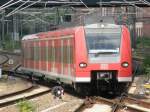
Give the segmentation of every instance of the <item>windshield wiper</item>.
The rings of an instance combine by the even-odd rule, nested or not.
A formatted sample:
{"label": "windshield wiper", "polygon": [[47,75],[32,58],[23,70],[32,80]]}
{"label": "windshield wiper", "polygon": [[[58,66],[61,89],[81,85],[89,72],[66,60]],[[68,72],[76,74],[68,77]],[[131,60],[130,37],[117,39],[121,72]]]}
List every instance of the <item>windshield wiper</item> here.
{"label": "windshield wiper", "polygon": [[96,57],[100,55],[100,54],[104,55],[115,54],[119,53],[119,49],[115,50],[117,49],[107,49],[97,50],[93,49],[95,50],[89,50],[89,54],[94,54],[95,56]]}
{"label": "windshield wiper", "polygon": [[109,52],[105,51],[107,52],[99,52],[95,53],[95,57],[99,56],[101,54],[105,54],[103,55],[108,54],[115,54],[119,52]]}
{"label": "windshield wiper", "polygon": [[118,53],[119,51],[120,50],[108,49],[105,49],[101,50],[89,50],[89,53],[92,54],[98,54],[96,53],[100,54],[101,52],[101,54],[106,53]]}

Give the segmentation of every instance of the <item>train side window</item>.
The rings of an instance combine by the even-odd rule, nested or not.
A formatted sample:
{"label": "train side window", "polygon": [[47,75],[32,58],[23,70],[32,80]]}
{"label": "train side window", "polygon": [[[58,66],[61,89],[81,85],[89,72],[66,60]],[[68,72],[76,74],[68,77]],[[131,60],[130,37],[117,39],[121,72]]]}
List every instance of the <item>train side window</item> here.
{"label": "train side window", "polygon": [[48,51],[49,55],[48,60],[51,61],[52,61],[52,46],[49,46]]}
{"label": "train side window", "polygon": [[61,40],[61,47],[60,45],[61,53],[60,55],[62,56],[60,57],[61,61],[60,59],[61,65],[61,73],[63,74],[64,69],[63,71],[64,68],[63,59],[64,50],[63,45],[63,40]]}
{"label": "train side window", "polygon": [[70,64],[73,64],[73,47],[74,46],[70,45]]}
{"label": "train side window", "polygon": [[42,45],[41,48],[41,61],[44,61],[44,49]]}
{"label": "train side window", "polygon": [[35,54],[36,50],[35,52],[36,48],[35,50],[35,45],[34,43],[33,52],[33,59],[35,62]]}
{"label": "train side window", "polygon": [[25,60],[26,58],[26,54],[25,56],[26,52],[26,49],[25,42],[22,47],[23,53],[23,55],[22,55]]}
{"label": "train side window", "polygon": [[67,64],[70,64],[70,52],[71,54],[70,47],[70,39],[68,39],[67,42]]}
{"label": "train side window", "polygon": [[66,65],[67,61],[67,46],[65,44],[63,47],[64,51],[63,57],[63,61]]}
{"label": "train side window", "polygon": [[55,46],[55,62],[58,62],[58,48],[59,47]]}
{"label": "train side window", "polygon": [[37,53],[36,47],[36,43],[34,43],[34,61],[36,61],[36,51]]}
{"label": "train side window", "polygon": [[61,46],[60,47],[61,51],[61,55],[60,53],[61,57],[60,56],[61,60],[60,62],[63,63],[63,50],[64,52],[63,44],[63,40],[61,40]]}
{"label": "train side window", "polygon": [[55,51],[56,53],[55,46],[55,41],[53,39],[52,44],[52,61],[55,62]]}
{"label": "train side window", "polygon": [[[61,56],[60,58],[61,54],[61,47],[59,43],[57,47],[56,46],[57,51],[56,54],[57,60],[56,61],[60,63],[61,61]],[[59,39],[58,41],[60,42]]]}
{"label": "train side window", "polygon": [[31,50],[31,60],[34,60],[34,47],[32,45]]}
{"label": "train side window", "polygon": [[40,56],[41,58],[40,53],[40,49],[41,49],[39,45],[40,45],[40,42],[38,42],[38,61],[40,61]]}
{"label": "train side window", "polygon": [[26,59],[28,59],[28,55],[26,55],[30,52],[29,51],[28,43],[26,43],[26,48],[25,53]]}
{"label": "train side window", "polygon": [[44,42],[45,44],[43,48],[44,50],[44,58],[43,56],[44,60],[42,61],[47,61],[47,44],[45,39]]}
{"label": "train side window", "polygon": [[43,46],[43,61],[46,61],[46,46]]}
{"label": "train side window", "polygon": [[29,51],[28,60],[31,60],[31,43],[29,41]]}
{"label": "train side window", "polygon": [[24,51],[25,55],[24,53],[25,59],[27,59],[27,55],[28,47],[26,43],[24,44],[26,44],[25,49],[25,53]]}
{"label": "train side window", "polygon": [[33,47],[31,43],[30,51],[31,55],[30,56],[30,60],[33,60]]}
{"label": "train side window", "polygon": [[35,46],[35,61],[38,61],[39,59],[39,47],[37,46]]}
{"label": "train side window", "polygon": [[47,63],[49,55],[48,52],[48,42],[46,42],[45,52],[46,50],[45,55],[45,57]]}
{"label": "train side window", "polygon": [[40,61],[43,61],[43,54],[42,56],[43,52],[43,46],[41,46],[40,49],[40,54],[41,58]]}

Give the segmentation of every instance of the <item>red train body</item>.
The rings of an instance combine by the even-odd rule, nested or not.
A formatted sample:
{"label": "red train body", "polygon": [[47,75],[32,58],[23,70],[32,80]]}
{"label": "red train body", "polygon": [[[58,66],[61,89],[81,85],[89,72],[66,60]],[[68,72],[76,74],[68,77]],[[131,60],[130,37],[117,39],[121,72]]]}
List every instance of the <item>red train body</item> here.
{"label": "red train body", "polygon": [[[58,80],[58,79],[62,82],[72,85],[76,88],[84,86],[81,85],[85,85],[89,87],[88,84],[97,84],[102,85],[108,88],[107,83],[111,89],[117,84],[118,85],[122,83],[129,83],[132,79],[132,67],[130,37],[129,31],[126,26],[120,25],[95,23],[97,24],[93,24],[71,28],[66,28],[66,29],[47,32],[30,35],[23,37],[22,42],[23,57],[22,66],[23,64],[22,70],[32,72],[36,74],[41,74],[45,76],[54,80]],[[99,88],[103,88],[101,85]],[[103,84],[100,82],[105,82]]]}

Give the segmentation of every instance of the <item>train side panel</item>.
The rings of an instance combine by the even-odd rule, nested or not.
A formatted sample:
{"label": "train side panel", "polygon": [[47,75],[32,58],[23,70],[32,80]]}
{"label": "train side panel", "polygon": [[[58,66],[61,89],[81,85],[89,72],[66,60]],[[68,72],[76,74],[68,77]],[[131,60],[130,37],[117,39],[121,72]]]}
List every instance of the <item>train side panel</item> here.
{"label": "train side panel", "polygon": [[[23,40],[22,43],[23,43],[24,59],[23,70],[33,72],[36,74],[41,74],[46,76],[47,77],[55,79],[59,79],[63,82],[71,83],[74,82],[75,78],[75,74],[74,63],[75,62],[74,55],[75,54],[74,51],[75,46],[74,43],[74,30],[75,32],[74,28],[71,32],[70,30],[66,31],[64,29],[63,33],[59,32],[49,32],[46,34],[41,34],[35,35],[39,38],[35,39],[31,39]],[[28,57],[29,58],[24,58],[24,57]]]}

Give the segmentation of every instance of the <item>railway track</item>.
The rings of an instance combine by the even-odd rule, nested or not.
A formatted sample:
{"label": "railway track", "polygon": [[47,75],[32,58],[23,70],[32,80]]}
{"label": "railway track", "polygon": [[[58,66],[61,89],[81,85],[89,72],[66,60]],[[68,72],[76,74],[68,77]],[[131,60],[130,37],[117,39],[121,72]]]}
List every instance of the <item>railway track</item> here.
{"label": "railway track", "polygon": [[[74,112],[96,112],[98,111],[103,112],[150,112],[150,103],[145,102],[138,100],[137,99],[126,96],[122,95],[124,96],[122,96],[118,99],[112,99],[114,100],[104,98],[102,97],[95,97],[87,98],[83,104],[84,105],[82,105]],[[97,105],[99,106],[94,106]],[[96,111],[94,110],[98,110]]]}
{"label": "railway track", "polygon": [[0,65],[3,70],[12,70],[16,68],[20,63],[21,62],[21,58],[19,57],[21,57],[20,53],[16,53],[4,51],[0,51]]}
{"label": "railway track", "polygon": [[9,97],[23,93],[32,89],[33,89],[34,85],[31,83],[27,81],[26,80],[26,84],[27,86],[19,90],[11,92],[11,90],[9,93],[1,94],[0,97],[0,101],[8,97]]}
{"label": "railway track", "polygon": [[0,53],[0,66],[6,63],[9,59],[9,57],[7,55],[3,54]]}
{"label": "railway track", "polygon": [[0,51],[0,54],[11,55],[21,56],[20,55],[20,53],[11,52],[5,51]]}
{"label": "railway track", "polygon": [[31,87],[24,89],[24,90],[9,94],[1,96],[0,99],[0,108],[3,107],[8,106],[17,102],[18,101],[20,101],[22,99],[31,99],[35,97],[37,97],[44,94],[49,92],[50,90],[50,88],[43,86],[38,85],[34,86],[32,85]]}
{"label": "railway track", "polygon": [[[84,103],[84,104],[79,107],[81,108],[79,108],[74,112],[89,112],[86,109],[95,105],[96,104],[101,105],[105,107],[107,104],[107,108],[109,108],[104,112],[110,112],[108,111],[113,112],[150,112],[150,111],[149,107],[150,103],[147,103],[133,98],[129,97],[123,95],[123,96],[118,99],[112,100],[100,97],[95,97],[87,98]],[[39,93],[37,91],[36,94],[32,94],[28,95],[27,96],[27,92],[25,92],[26,95],[20,95],[20,97],[18,97],[17,95],[13,95],[17,98],[15,99],[9,100],[8,103],[6,99],[2,99],[6,101],[7,102],[1,103],[0,101],[0,107],[7,106],[5,105],[11,104],[24,98],[29,99],[40,95],[50,91],[50,89],[46,90],[42,92],[41,90]],[[33,89],[29,90],[31,94],[32,90]],[[100,110],[100,112],[103,112],[103,110]],[[12,99],[9,97],[8,97],[8,98]],[[128,86],[129,87],[130,83]],[[33,90],[34,91],[35,87]],[[1,102],[1,98],[0,100]],[[15,74],[15,71],[14,72]]]}
{"label": "railway track", "polygon": [[[99,110],[97,111],[104,112],[150,112],[150,103],[139,100],[128,96],[127,95],[125,91],[119,98],[111,99],[106,98],[102,97],[96,97],[86,98],[85,102],[74,112],[88,112],[86,109],[95,105],[95,104],[99,104],[105,107],[106,105],[107,107],[106,111],[105,109]],[[130,89],[131,83],[128,83],[128,84],[125,90],[129,91],[128,90]],[[93,111],[89,111],[89,112],[93,112]],[[99,108],[104,108],[102,107],[101,107]],[[95,111],[94,112],[98,112],[96,111]]]}

